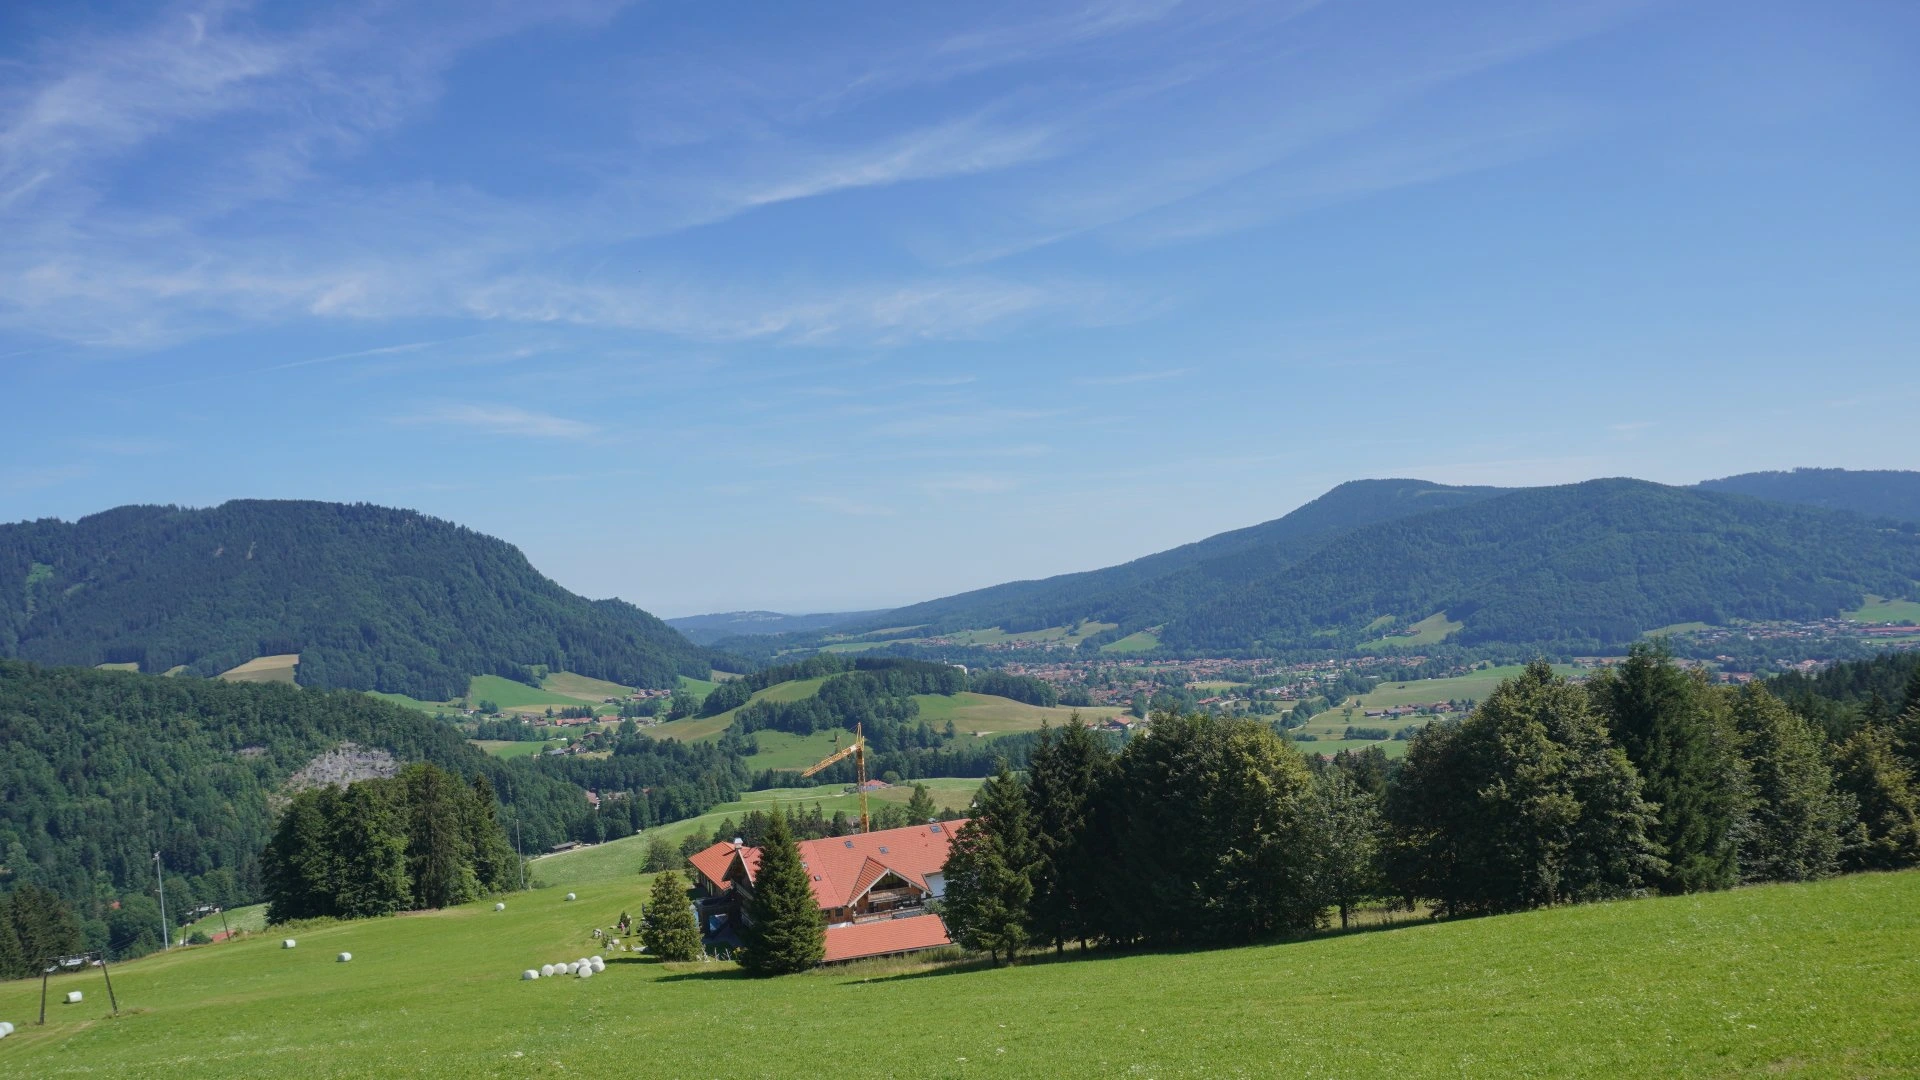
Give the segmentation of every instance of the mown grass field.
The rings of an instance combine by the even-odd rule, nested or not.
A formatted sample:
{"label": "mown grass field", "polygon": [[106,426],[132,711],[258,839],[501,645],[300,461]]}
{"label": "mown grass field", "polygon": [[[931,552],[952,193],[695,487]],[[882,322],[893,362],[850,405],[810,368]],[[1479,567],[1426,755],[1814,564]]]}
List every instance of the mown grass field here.
{"label": "mown grass field", "polygon": [[222,673],[219,678],[239,682],[277,682],[295,684],[299,653],[273,655],[257,657]]}
{"label": "mown grass field", "polygon": [[1409,629],[1416,631],[1412,635],[1388,637],[1362,643],[1358,648],[1364,650],[1389,646],[1408,647],[1421,647],[1437,644],[1464,627],[1464,623],[1450,620],[1444,612],[1438,612],[1410,625]]}
{"label": "mown grass field", "polygon": [[266,904],[255,904],[228,910],[223,914],[213,914],[175,932],[178,940],[185,940],[197,931],[211,937],[226,930],[236,933],[262,931],[266,925]]}
{"label": "mown grass field", "polygon": [[[955,695],[915,695],[920,719],[941,728],[951,719],[960,738],[990,737],[1007,733],[1038,730],[1044,722],[1059,726],[1077,712],[1090,722],[1125,711],[1121,706],[1098,706],[1083,708],[1035,706],[995,696],[967,692]],[[756,768],[803,768],[826,756],[831,747],[831,734],[816,733],[805,740],[775,732],[758,732],[762,753],[751,760]],[[699,741],[716,739],[730,726],[737,710],[730,710],[712,716],[675,721],[647,729],[653,737]],[[754,693],[748,704],[760,701],[792,702],[815,695],[825,678],[783,682]]]}
{"label": "mown grass field", "polygon": [[1159,647],[1159,638],[1153,632],[1144,630],[1132,633],[1100,647],[1102,653],[1128,654],[1149,652]]}
{"label": "mown grass field", "polygon": [[504,759],[533,756],[546,749],[550,742],[493,740],[467,740],[473,745],[492,756]]}
{"label": "mown grass field", "polygon": [[1868,602],[1858,609],[1844,614],[1847,619],[1858,622],[1871,623],[1920,623],[1920,601],[1906,600],[1890,600],[1876,596],[1868,598]]}
{"label": "mown grass field", "polygon": [[639,907],[644,881],[554,880],[555,887],[508,897],[505,913],[485,902],[437,913],[272,932],[116,966],[123,1015],[111,1019],[98,972],[58,976],[50,986],[56,1002],[71,987],[87,992],[82,1005],[51,1005],[48,1027],[34,1027],[38,984],[0,984],[0,1015],[21,1027],[0,1044],[0,1073],[22,1076],[256,1077],[263,1076],[1046,1076],[1684,1076],[1897,1077],[1920,1071],[1920,877],[1908,873],[1571,908],[1206,952],[1110,954],[994,969],[879,962],[759,982],[740,978],[729,964],[659,965],[616,952],[598,978],[519,981],[520,970],[593,953],[591,930]]}

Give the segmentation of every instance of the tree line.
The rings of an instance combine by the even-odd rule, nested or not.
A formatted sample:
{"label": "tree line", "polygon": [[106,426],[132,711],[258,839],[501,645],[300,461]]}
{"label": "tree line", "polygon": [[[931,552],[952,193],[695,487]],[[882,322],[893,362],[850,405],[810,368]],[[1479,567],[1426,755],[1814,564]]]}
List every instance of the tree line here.
{"label": "tree line", "polygon": [[1004,769],[986,784],[947,864],[946,918],[957,942],[1000,960],[1030,945],[1222,943],[1310,930],[1336,912],[1343,925],[1356,905],[1381,901],[1458,917],[1660,892],[1679,893],[1919,864],[1920,670],[1889,721],[1864,723],[1839,745],[1761,685],[1722,689],[1679,667],[1658,646],[1636,646],[1625,663],[1579,686],[1536,661],[1463,719],[1435,722],[1413,737],[1404,763],[1390,763],[1378,750],[1308,761],[1270,727],[1248,719],[1167,715],[1116,753],[1080,723],[1043,733],[1023,776]]}
{"label": "tree line", "polygon": [[408,910],[444,907],[519,888],[525,872],[496,816],[497,803],[490,782],[482,775],[468,784],[461,777],[423,762],[405,767],[393,778],[362,780],[342,787],[327,785],[298,792],[284,812],[261,860],[269,923],[316,917],[364,918]]}

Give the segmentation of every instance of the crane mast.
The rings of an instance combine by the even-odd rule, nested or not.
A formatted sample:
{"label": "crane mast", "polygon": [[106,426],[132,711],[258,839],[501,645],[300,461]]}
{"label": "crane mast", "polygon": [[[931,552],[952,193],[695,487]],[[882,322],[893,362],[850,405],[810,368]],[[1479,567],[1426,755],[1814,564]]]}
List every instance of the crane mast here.
{"label": "crane mast", "polygon": [[860,830],[863,834],[871,831],[867,800],[864,743],[862,725],[856,723],[856,736],[854,741],[846,747],[837,750],[826,758],[801,773],[802,778],[810,778],[850,756],[855,760],[858,792],[860,807]]}

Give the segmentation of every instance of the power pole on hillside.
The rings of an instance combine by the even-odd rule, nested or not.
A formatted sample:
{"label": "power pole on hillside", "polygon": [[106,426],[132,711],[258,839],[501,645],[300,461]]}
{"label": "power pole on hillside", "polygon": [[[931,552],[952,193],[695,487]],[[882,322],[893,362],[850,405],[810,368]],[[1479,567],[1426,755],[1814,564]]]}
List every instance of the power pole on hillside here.
{"label": "power pole on hillside", "polygon": [[170,948],[170,935],[166,915],[162,869],[161,855],[157,850],[152,857],[156,870],[156,880],[158,891],[161,927],[163,935],[163,951]]}

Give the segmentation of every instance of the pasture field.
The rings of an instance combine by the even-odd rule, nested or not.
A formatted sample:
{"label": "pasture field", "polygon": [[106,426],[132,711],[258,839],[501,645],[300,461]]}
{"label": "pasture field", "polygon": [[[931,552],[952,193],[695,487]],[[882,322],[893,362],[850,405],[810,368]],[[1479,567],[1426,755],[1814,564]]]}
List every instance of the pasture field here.
{"label": "pasture field", "polygon": [[[646,729],[647,733],[656,738],[671,738],[692,741],[716,739],[731,725],[737,709],[722,712],[710,717],[692,717],[662,724]],[[753,693],[747,704],[761,701],[792,702],[813,696],[826,678],[821,677],[779,683]]]}
{"label": "pasture field", "polygon": [[950,718],[962,738],[973,733],[989,735],[1038,730],[1044,722],[1060,727],[1076,713],[1089,723],[1127,711],[1124,706],[1108,705],[1075,708],[1066,706],[1046,707],[1026,704],[1006,698],[969,692],[949,696],[915,695],[919,708],[919,719],[941,728]]}
{"label": "pasture field", "polygon": [[[1406,745],[1404,740],[1342,740],[1347,726],[1378,728],[1392,731],[1423,726],[1432,719],[1424,716],[1365,717],[1365,710],[1465,699],[1484,701],[1500,683],[1521,673],[1525,669],[1517,664],[1483,669],[1461,677],[1382,683],[1366,694],[1350,698],[1342,706],[1316,714],[1299,730],[1316,735],[1320,741],[1299,744],[1302,751],[1330,755],[1340,750],[1380,746],[1390,758],[1404,755]],[[1582,671],[1570,665],[1553,665],[1556,673],[1569,676]]]}
{"label": "pasture field", "polygon": [[230,909],[225,913],[223,923],[221,914],[211,915],[175,932],[177,940],[184,940],[197,931],[205,934],[210,938],[226,929],[230,929],[237,934],[244,931],[253,932],[264,930],[266,923],[266,903]]}
{"label": "pasture field", "polygon": [[478,740],[470,739],[469,742],[491,756],[504,759],[534,756],[548,747],[552,742],[493,740]]}
{"label": "pasture field", "polygon": [[138,662],[125,662],[123,663],[105,663],[94,665],[97,670],[111,670],[137,672],[141,669]]}
{"label": "pasture field", "polygon": [[218,677],[229,681],[262,683],[267,682],[296,683],[295,675],[300,655],[296,653],[256,657],[223,673]]}
{"label": "pasture field", "polygon": [[1419,647],[1437,644],[1464,627],[1464,623],[1450,620],[1445,612],[1438,612],[1412,624],[1409,629],[1416,631],[1413,635],[1388,637],[1362,643],[1358,648],[1365,649],[1390,646],[1409,647]]}
{"label": "pasture field", "polygon": [[506,712],[543,712],[548,706],[557,709],[587,704],[580,697],[535,687],[519,681],[495,675],[477,675],[470,680],[467,697],[476,707],[481,700],[492,701]]}
{"label": "pasture field", "polygon": [[1876,596],[1869,596],[1861,608],[1845,613],[1844,617],[1852,621],[1867,623],[1920,623],[1920,601],[1906,600],[1891,600]]}
{"label": "pasture field", "polygon": [[761,752],[747,758],[747,764],[756,771],[763,769],[802,770],[823,759],[834,751],[837,746],[845,746],[852,738],[852,733],[836,729],[829,731],[818,731],[805,736],[774,730],[764,730],[753,733]]}
{"label": "pasture field", "polygon": [[1710,624],[1698,621],[1672,624],[1646,631],[1641,636],[1645,638],[1653,638],[1681,634],[1698,632],[1711,629]]}
{"label": "pasture field", "polygon": [[624,698],[633,692],[633,688],[620,684],[564,671],[547,674],[542,681],[542,689],[578,699],[582,702],[596,704],[609,697]]}
{"label": "pasture field", "polygon": [[117,965],[112,975],[123,1013],[111,1019],[98,971],[58,975],[48,988],[57,1003],[69,988],[87,992],[81,1005],[50,1004],[48,1026],[36,1027],[38,983],[0,983],[0,1016],[20,1026],[0,1044],[0,1073],[23,1076],[255,1077],[262,1076],[817,1076],[833,1070],[880,1076],[1690,1076],[1893,1077],[1920,1071],[1920,873],[1862,875],[1817,883],[1564,908],[1209,951],[1100,953],[1002,968],[886,960],[755,982],[723,962],[662,965],[615,951],[598,978],[519,981],[520,970],[595,952],[590,931],[639,908],[647,882],[632,872],[617,881],[570,877],[558,856],[538,863],[553,887],[436,913],[295,928]]}
{"label": "pasture field", "polygon": [[1122,654],[1149,652],[1159,647],[1160,641],[1156,634],[1151,631],[1144,630],[1135,632],[1100,647],[1100,652]]}

